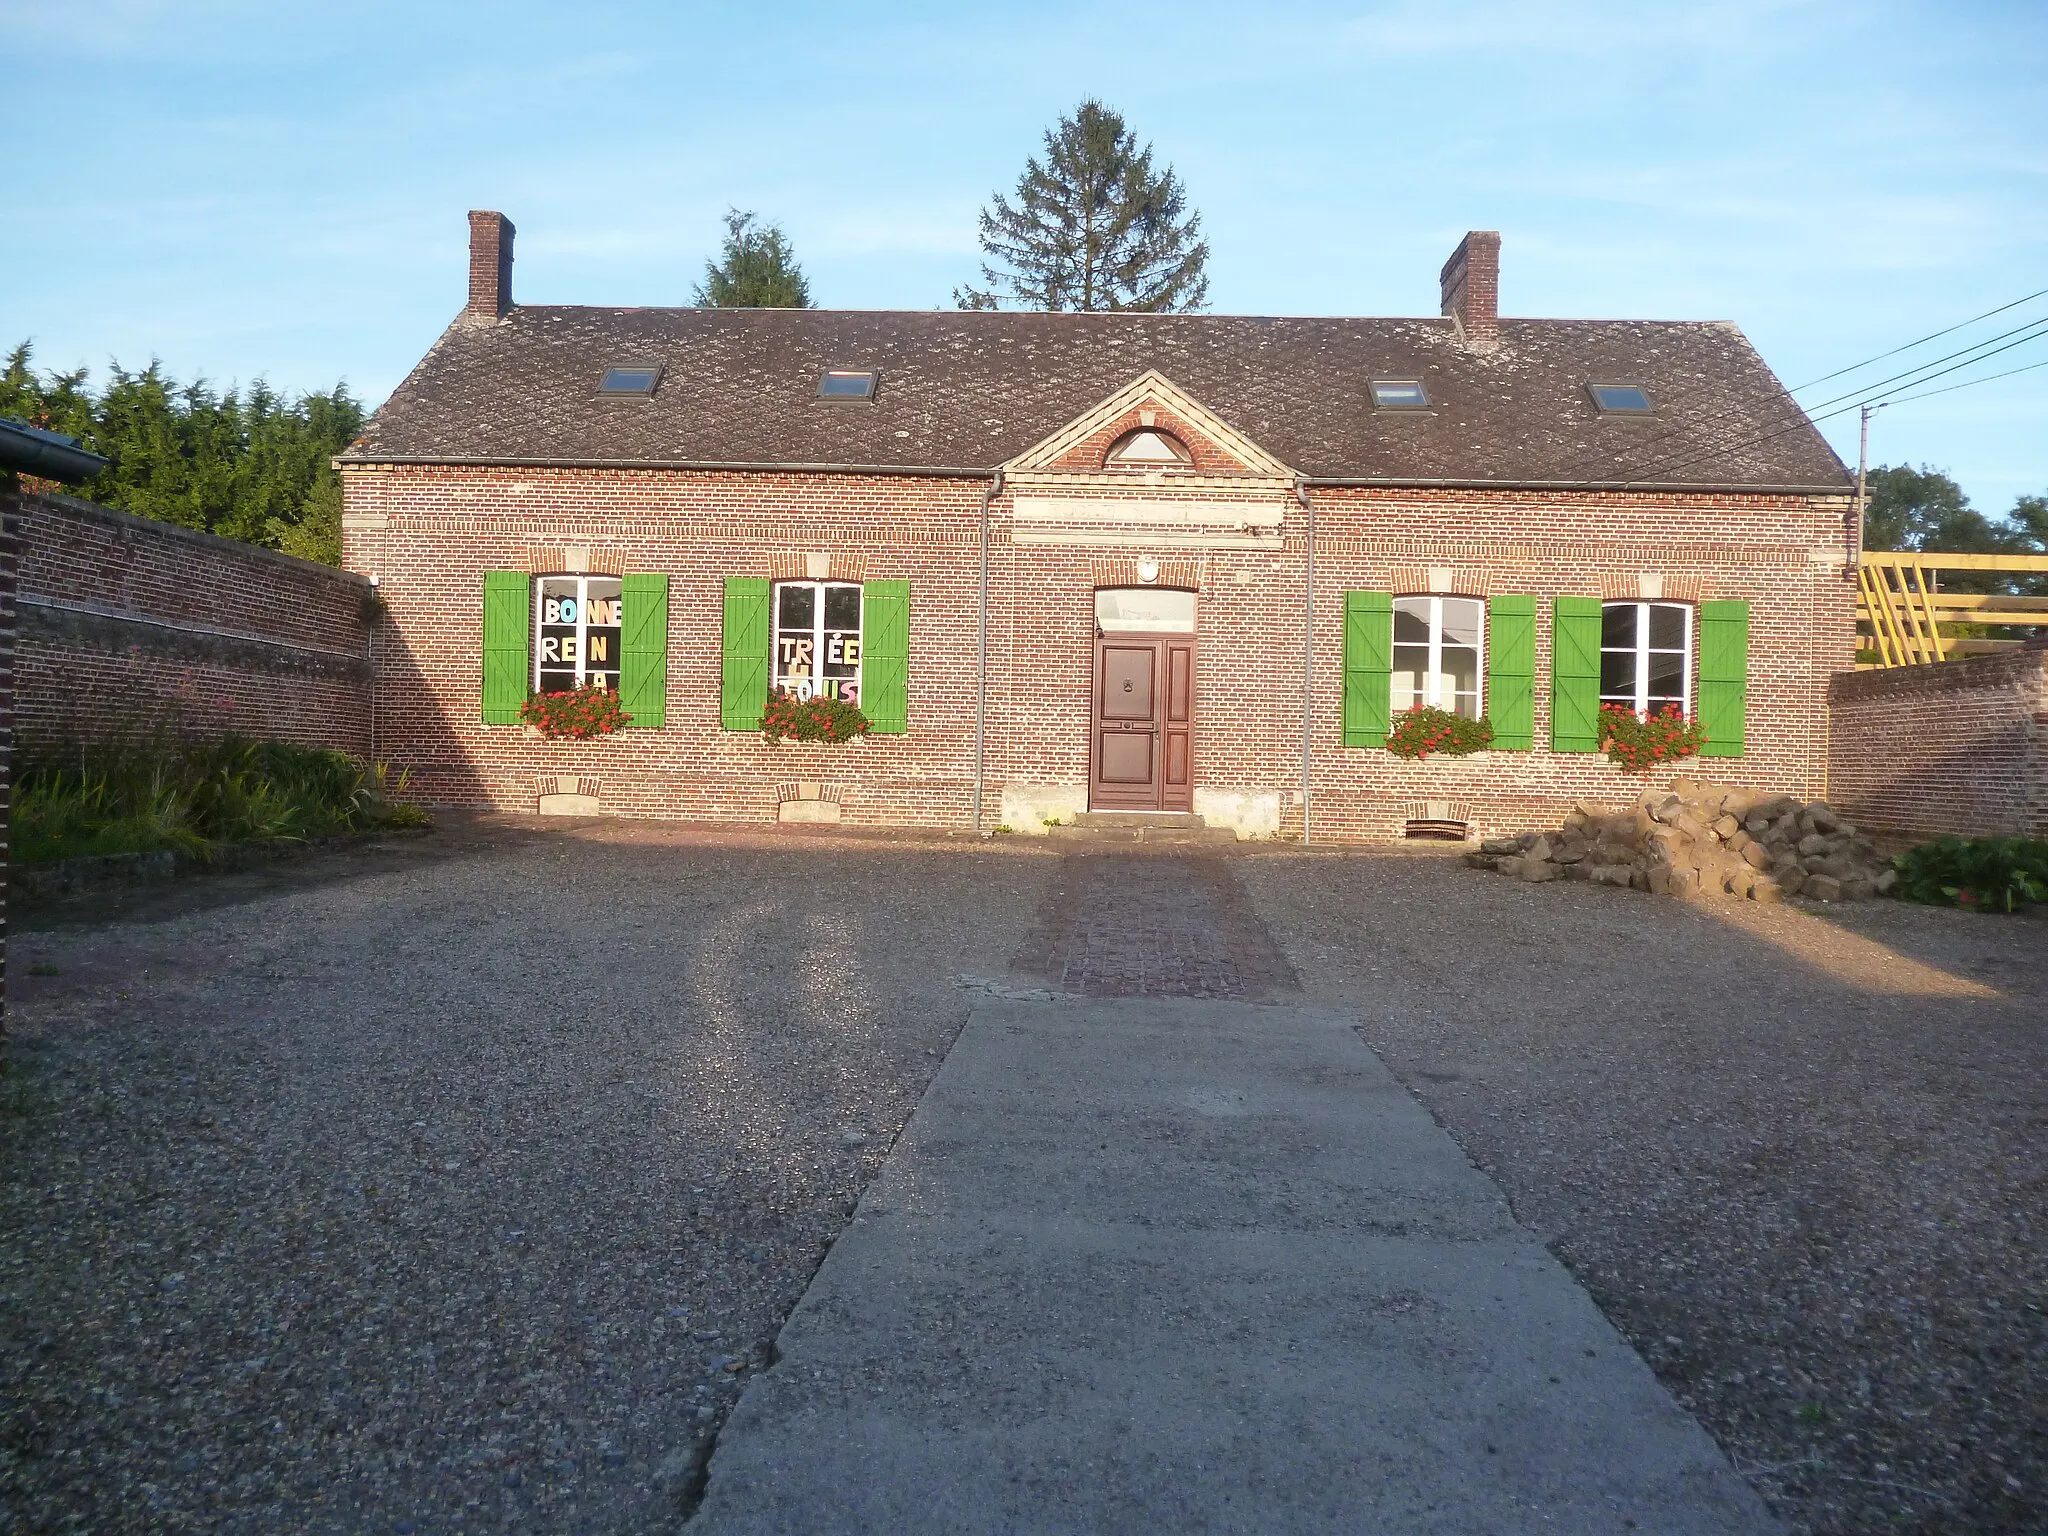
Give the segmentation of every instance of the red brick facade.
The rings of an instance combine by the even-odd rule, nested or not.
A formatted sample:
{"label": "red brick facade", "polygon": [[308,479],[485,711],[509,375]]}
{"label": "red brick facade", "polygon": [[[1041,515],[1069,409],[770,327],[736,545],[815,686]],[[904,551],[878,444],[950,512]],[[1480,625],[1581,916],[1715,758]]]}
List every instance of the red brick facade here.
{"label": "red brick facade", "polygon": [[[861,474],[510,468],[346,465],[345,565],[379,577],[392,621],[378,633],[376,713],[379,748],[433,801],[530,809],[558,776],[596,783],[605,809],[618,814],[769,821],[792,780],[825,784],[846,821],[964,828],[971,820],[980,518],[987,478]],[[1429,802],[1453,801],[1480,831],[1535,824],[1578,796],[1616,796],[1631,787],[1602,757],[1548,751],[1549,599],[1562,594],[1748,599],[1752,605],[1747,755],[1694,766],[1708,776],[1815,797],[1824,791],[1829,677],[1853,664],[1852,589],[1845,579],[1847,498],[1818,496],[1368,489],[1314,486],[1316,606],[1312,788],[1315,836],[1392,837]],[[1263,798],[1282,832],[1300,833],[1306,509],[1285,483],[1250,477],[1234,490],[1203,469],[1199,484],[1115,482],[1074,461],[1076,518],[1061,521],[1048,472],[1008,485],[991,504],[986,800],[989,824],[1045,789],[1085,798],[1095,588],[1137,584],[1148,561],[1156,583],[1199,592],[1197,795]],[[1412,764],[1380,750],[1340,746],[1343,592],[1428,590],[1441,577],[1444,591],[1538,596],[1536,750]],[[909,733],[836,747],[767,744],[756,734],[719,729],[723,579],[801,576],[826,555],[834,575],[910,582]],[[482,574],[493,569],[553,570],[573,556],[591,570],[669,574],[668,726],[573,744],[480,722]],[[1135,421],[1117,419],[1090,437],[1096,456]],[[1196,427],[1158,419],[1207,454]],[[1017,518],[1019,497],[1035,498],[1032,521]]]}
{"label": "red brick facade", "polygon": [[212,737],[230,733],[335,746],[360,753],[371,750],[368,641],[374,594],[361,576],[58,495],[25,495],[19,512],[20,610],[15,672],[18,737],[26,752],[90,742],[172,734]]}
{"label": "red brick facade", "polygon": [[1833,680],[1829,783],[1834,801],[1860,825],[1908,837],[1942,834],[2048,836],[2048,650],[2032,648],[1926,666],[1847,673]]}

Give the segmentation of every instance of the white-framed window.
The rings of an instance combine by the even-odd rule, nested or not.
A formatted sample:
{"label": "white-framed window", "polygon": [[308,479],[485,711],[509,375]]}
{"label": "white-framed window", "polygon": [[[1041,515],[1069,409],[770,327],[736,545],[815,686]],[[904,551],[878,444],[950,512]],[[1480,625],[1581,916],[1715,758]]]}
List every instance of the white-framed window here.
{"label": "white-framed window", "polygon": [[621,580],[617,576],[541,575],[534,581],[536,693],[566,692],[592,683],[615,691],[619,685],[622,611]]}
{"label": "white-framed window", "polygon": [[1648,717],[1674,704],[1684,716],[1692,713],[1690,664],[1693,612],[1688,604],[1621,601],[1602,604],[1600,703],[1622,705]]}
{"label": "white-framed window", "polygon": [[1162,428],[1140,428],[1117,440],[1105,455],[1105,469],[1113,471],[1186,471],[1194,468],[1192,453],[1181,440]]}
{"label": "white-framed window", "polygon": [[806,701],[820,697],[836,698],[856,706],[860,704],[862,589],[857,583],[793,581],[778,583],[775,590],[773,651],[773,686]]}
{"label": "white-framed window", "polygon": [[1479,599],[1443,596],[1396,597],[1393,605],[1392,710],[1396,715],[1416,705],[1437,707],[1471,720],[1481,717],[1485,604]]}

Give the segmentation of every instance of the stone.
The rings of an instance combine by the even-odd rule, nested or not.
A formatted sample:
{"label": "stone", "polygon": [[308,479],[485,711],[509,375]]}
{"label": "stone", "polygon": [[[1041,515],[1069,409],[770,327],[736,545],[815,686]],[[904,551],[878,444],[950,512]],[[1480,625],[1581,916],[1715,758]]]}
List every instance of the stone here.
{"label": "stone", "polygon": [[1681,899],[1696,899],[1700,893],[1700,880],[1697,870],[1682,867],[1671,870],[1668,877],[1668,887],[1670,894]]}
{"label": "stone", "polygon": [[1772,826],[1771,820],[1757,811],[1752,811],[1743,821],[1743,829],[1753,837],[1762,838]]}
{"label": "stone", "polygon": [[1739,851],[1741,857],[1752,867],[1760,871],[1767,870],[1773,862],[1769,853],[1761,842],[1749,841]]}
{"label": "stone", "polygon": [[1667,895],[1671,893],[1672,868],[1666,866],[1657,866],[1648,870],[1648,886],[1651,893],[1658,895]]}
{"label": "stone", "polygon": [[1887,868],[1874,879],[1873,884],[1874,893],[1878,895],[1887,895],[1896,887],[1899,877],[1896,868]]}
{"label": "stone", "polygon": [[1840,881],[1831,876],[1823,874],[1812,874],[1805,880],[1803,888],[1804,894],[1814,899],[1826,902],[1835,902],[1841,900],[1842,888]]}
{"label": "stone", "polygon": [[1533,840],[1526,844],[1524,850],[1526,857],[1539,861],[1549,861],[1553,853],[1552,843],[1546,835],[1539,834]]}
{"label": "stone", "polygon": [[1463,857],[1463,862],[1470,867],[1491,871],[1497,870],[1501,855],[1489,852],[1468,852]]}
{"label": "stone", "polygon": [[1519,873],[1521,879],[1528,882],[1541,882],[1557,878],[1559,870],[1557,865],[1547,859],[1532,856],[1522,858]]}
{"label": "stone", "polygon": [[1512,877],[1519,877],[1525,860],[1518,854],[1500,857],[1494,866],[1498,873]]}
{"label": "stone", "polygon": [[1812,820],[1815,830],[1825,834],[1831,834],[1840,831],[1841,823],[1828,806],[1820,802],[1815,802],[1807,807],[1805,816]]}
{"label": "stone", "polygon": [[1648,806],[1650,814],[1656,821],[1669,823],[1684,809],[1683,802],[1676,796],[1669,796]]}
{"label": "stone", "polygon": [[1816,832],[1809,832],[1800,838],[1797,844],[1797,850],[1802,857],[1817,856],[1825,852],[1828,846],[1827,839]]}
{"label": "stone", "polygon": [[1755,844],[1755,840],[1744,830],[1739,828],[1725,839],[1726,845],[1731,852],[1740,853],[1744,852],[1746,848]]}
{"label": "stone", "polygon": [[1875,883],[1870,877],[1859,875],[1841,881],[1841,892],[1843,900],[1858,901],[1871,899],[1875,893]]}
{"label": "stone", "polygon": [[1749,894],[1751,900],[1766,904],[1781,902],[1783,892],[1778,882],[1766,876],[1759,876],[1752,884]]}
{"label": "stone", "polygon": [[1804,871],[1795,866],[1789,870],[1778,873],[1773,877],[1778,888],[1783,895],[1790,896],[1800,894],[1808,877]]}
{"label": "stone", "polygon": [[1519,837],[1498,837],[1485,839],[1482,843],[1480,851],[1485,854],[1506,855],[1518,853],[1521,847]]}
{"label": "stone", "polygon": [[1711,822],[1711,827],[1716,836],[1725,841],[1741,830],[1741,825],[1735,816],[1724,813]]}
{"label": "stone", "polygon": [[1584,841],[1568,840],[1553,855],[1555,860],[1561,864],[1576,864],[1586,857],[1589,847]]}

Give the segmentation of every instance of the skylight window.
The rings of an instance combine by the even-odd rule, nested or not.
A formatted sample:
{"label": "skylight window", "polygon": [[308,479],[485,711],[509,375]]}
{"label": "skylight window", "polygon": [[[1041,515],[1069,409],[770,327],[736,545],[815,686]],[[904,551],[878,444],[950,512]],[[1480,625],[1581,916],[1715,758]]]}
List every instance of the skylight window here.
{"label": "skylight window", "polygon": [[1419,380],[1373,380],[1369,386],[1374,406],[1379,409],[1410,410],[1428,409],[1429,403],[1423,385]]}
{"label": "skylight window", "polygon": [[598,387],[598,393],[606,395],[637,396],[652,396],[662,377],[662,366],[658,365],[637,365],[608,367]]}
{"label": "skylight window", "polygon": [[828,370],[821,376],[817,398],[830,400],[861,401],[873,399],[876,391],[879,376],[872,370]]}
{"label": "skylight window", "polygon": [[1604,383],[1594,382],[1587,386],[1598,409],[1605,414],[1649,414],[1655,409],[1646,389],[1642,385],[1627,383]]}

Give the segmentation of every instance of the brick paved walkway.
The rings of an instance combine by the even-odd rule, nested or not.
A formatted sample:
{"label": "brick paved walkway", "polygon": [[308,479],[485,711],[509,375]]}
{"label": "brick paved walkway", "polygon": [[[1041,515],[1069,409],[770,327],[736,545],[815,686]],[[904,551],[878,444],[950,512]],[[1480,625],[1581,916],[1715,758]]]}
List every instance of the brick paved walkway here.
{"label": "brick paved walkway", "polygon": [[1012,969],[1073,993],[1099,997],[1194,997],[1255,1001],[1298,988],[1294,971],[1252,909],[1227,862],[1214,857],[1097,854],[1068,856],[1039,913],[1037,927],[1013,962]]}

